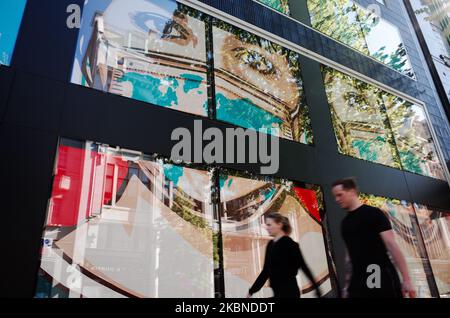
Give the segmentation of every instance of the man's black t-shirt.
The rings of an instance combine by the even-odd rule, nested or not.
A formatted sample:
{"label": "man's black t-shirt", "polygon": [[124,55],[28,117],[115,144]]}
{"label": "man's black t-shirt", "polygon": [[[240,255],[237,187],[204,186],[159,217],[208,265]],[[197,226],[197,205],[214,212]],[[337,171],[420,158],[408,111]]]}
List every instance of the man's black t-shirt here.
{"label": "man's black t-shirt", "polygon": [[380,209],[366,205],[363,205],[356,210],[348,212],[342,223],[342,234],[348,249],[349,255],[352,262],[353,274],[365,273],[368,265],[372,264],[385,265],[389,264],[390,260],[385,246],[380,235],[381,232],[387,231],[392,229],[390,222]]}
{"label": "man's black t-shirt", "polygon": [[350,286],[352,289],[367,291],[366,279],[372,273],[368,266],[374,264],[379,266],[381,270],[382,289],[388,287],[395,292],[398,287],[399,282],[398,275],[390,259],[380,233],[387,231],[392,229],[390,222],[380,209],[366,205],[363,205],[357,209],[349,212],[342,222],[342,233],[352,264],[352,278]]}

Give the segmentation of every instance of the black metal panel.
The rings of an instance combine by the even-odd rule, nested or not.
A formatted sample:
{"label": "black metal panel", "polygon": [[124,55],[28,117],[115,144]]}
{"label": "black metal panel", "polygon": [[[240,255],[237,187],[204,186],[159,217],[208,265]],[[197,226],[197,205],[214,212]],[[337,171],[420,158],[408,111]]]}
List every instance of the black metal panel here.
{"label": "black metal panel", "polygon": [[307,1],[305,0],[298,0],[289,2],[290,16],[299,21],[309,26],[311,25],[310,18],[307,5]]}
{"label": "black metal panel", "polygon": [[415,203],[419,203],[427,205],[438,208],[441,207],[445,207],[448,212],[448,208],[450,205],[450,193],[449,186],[446,182],[424,177],[420,175],[409,173],[405,173],[407,184],[412,197]]}
{"label": "black metal panel", "polygon": [[47,79],[40,76],[34,75],[20,71],[17,71],[9,100],[8,108],[5,115],[5,122],[12,124],[21,125],[51,132],[57,132],[60,123],[60,119],[64,102],[65,88],[66,86],[62,83]]}
{"label": "black metal panel", "polygon": [[12,62],[15,67],[43,76],[63,81],[69,81],[71,71],[78,33],[78,28],[69,29],[67,25],[67,19],[70,15],[66,11],[69,4],[78,4],[82,9],[84,0],[72,0],[68,1],[52,0],[28,0],[23,19]]}
{"label": "black metal panel", "polygon": [[2,250],[2,262],[0,262],[0,269],[3,274],[0,284],[0,297],[33,297],[39,262],[39,254],[42,229],[45,219],[47,204],[50,195],[52,176],[53,160],[57,143],[57,136],[22,127],[3,124],[0,128],[0,138],[2,146],[2,152],[0,168],[0,177],[2,181],[2,231],[0,231],[0,240],[4,242]]}
{"label": "black metal panel", "polygon": [[15,72],[9,67],[4,66],[0,66],[0,123],[2,123],[4,119],[4,114],[6,110],[6,106],[9,98],[10,96],[10,90],[14,77]]}

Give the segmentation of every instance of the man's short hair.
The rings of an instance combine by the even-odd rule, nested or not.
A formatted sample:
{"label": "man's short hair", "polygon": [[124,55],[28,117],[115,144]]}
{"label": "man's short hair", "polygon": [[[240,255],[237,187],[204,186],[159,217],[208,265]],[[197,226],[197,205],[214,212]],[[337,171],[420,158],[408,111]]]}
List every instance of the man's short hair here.
{"label": "man's short hair", "polygon": [[356,190],[358,193],[358,186],[356,182],[355,178],[342,178],[344,179],[335,180],[337,181],[333,182],[332,187],[333,188],[337,186],[342,186],[344,190]]}

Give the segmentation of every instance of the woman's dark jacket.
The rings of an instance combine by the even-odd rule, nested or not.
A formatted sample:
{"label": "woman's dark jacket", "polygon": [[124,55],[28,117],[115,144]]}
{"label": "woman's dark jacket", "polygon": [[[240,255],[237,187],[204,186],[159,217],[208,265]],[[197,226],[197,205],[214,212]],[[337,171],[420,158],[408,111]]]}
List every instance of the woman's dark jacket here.
{"label": "woman's dark jacket", "polygon": [[305,262],[299,247],[299,244],[294,241],[288,236],[284,236],[275,242],[272,239],[267,245],[263,270],[262,271],[249,291],[251,295],[259,291],[264,285],[268,278],[274,293],[274,297],[279,298],[296,298],[300,297],[300,292],[296,278],[299,268],[303,271],[308,278],[312,282],[317,293],[319,293],[317,285],[308,267]]}

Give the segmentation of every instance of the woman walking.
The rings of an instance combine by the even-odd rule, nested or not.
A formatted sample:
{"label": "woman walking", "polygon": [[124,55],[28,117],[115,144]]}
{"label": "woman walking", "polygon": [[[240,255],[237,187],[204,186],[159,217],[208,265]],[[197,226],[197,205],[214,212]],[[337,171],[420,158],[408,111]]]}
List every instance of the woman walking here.
{"label": "woman walking", "polygon": [[317,297],[321,297],[319,288],[315,281],[311,272],[304,260],[298,244],[289,237],[292,229],[288,218],[278,213],[271,213],[266,216],[266,229],[273,238],[267,245],[263,270],[262,271],[249,291],[248,297],[250,297],[264,286],[268,278],[275,298],[300,298],[300,292],[296,278],[299,269],[301,269],[312,283],[316,293]]}

